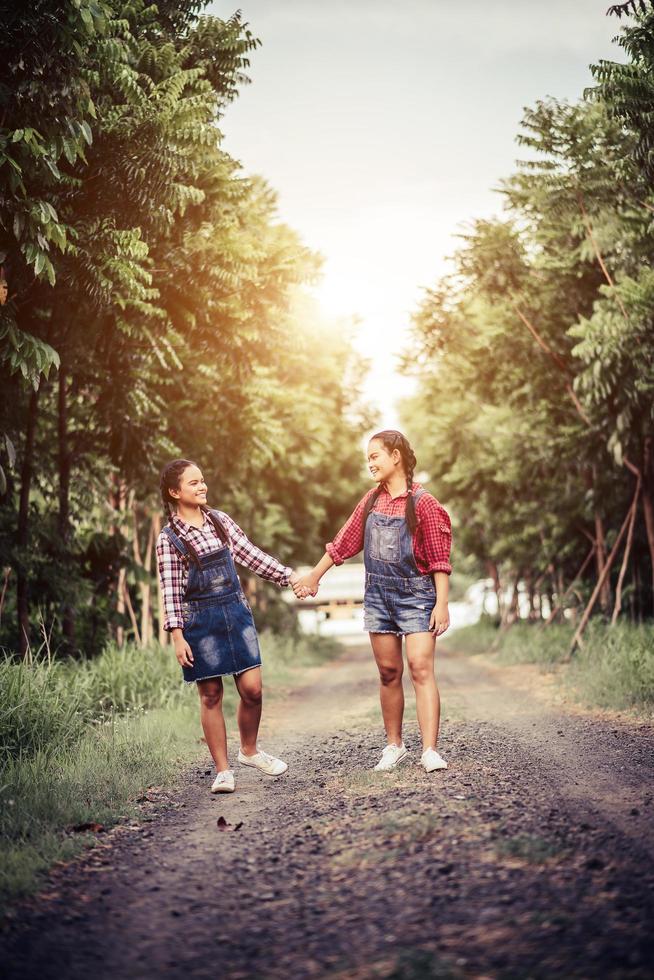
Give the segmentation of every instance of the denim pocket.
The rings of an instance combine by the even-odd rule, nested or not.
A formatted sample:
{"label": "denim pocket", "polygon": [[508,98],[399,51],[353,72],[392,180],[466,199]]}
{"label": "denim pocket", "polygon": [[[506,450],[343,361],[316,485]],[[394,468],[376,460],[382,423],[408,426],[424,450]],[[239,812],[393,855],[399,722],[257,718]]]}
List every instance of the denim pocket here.
{"label": "denim pocket", "polygon": [[229,571],[226,567],[218,567],[202,572],[201,581],[201,591],[204,593],[214,593],[225,589],[231,585],[232,581]]}
{"label": "denim pocket", "polygon": [[435,589],[431,580],[424,581],[426,582],[412,583],[408,586],[413,595],[420,599],[424,599],[426,601],[430,601],[435,605],[436,597]]}
{"label": "denim pocket", "polygon": [[400,562],[400,529],[397,527],[391,527],[375,524],[371,530],[371,544],[370,548],[371,558],[393,563]]}

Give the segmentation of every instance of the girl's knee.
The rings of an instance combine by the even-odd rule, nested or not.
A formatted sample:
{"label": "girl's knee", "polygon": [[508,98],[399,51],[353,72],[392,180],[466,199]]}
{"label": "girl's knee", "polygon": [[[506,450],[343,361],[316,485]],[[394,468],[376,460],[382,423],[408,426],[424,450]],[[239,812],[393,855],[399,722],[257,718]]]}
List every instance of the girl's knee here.
{"label": "girl's knee", "polygon": [[394,667],[378,666],[379,673],[381,684],[384,686],[391,686],[400,683],[402,678],[402,667]]}
{"label": "girl's knee", "polygon": [[433,665],[431,662],[427,663],[421,662],[414,663],[409,663],[411,678],[414,683],[420,685],[426,684],[432,682],[435,678]]}
{"label": "girl's knee", "polygon": [[262,703],[262,687],[260,683],[246,686],[241,686],[239,693],[241,700],[248,706],[256,706]]}
{"label": "girl's knee", "polygon": [[223,697],[223,690],[222,685],[218,688],[212,688],[204,690],[200,690],[200,698],[202,706],[207,709],[213,709],[221,705]]}

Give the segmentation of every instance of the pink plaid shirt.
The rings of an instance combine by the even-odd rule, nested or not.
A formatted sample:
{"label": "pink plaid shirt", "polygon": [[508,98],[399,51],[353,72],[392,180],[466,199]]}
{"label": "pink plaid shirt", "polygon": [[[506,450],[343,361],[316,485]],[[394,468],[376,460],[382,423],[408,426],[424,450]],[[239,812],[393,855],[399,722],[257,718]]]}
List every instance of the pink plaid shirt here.
{"label": "pink plaid shirt", "polygon": [[[163,530],[158,538],[156,547],[161,588],[165,615],[164,629],[169,631],[175,628],[183,628],[183,600],[188,581],[189,559],[181,556]],[[278,560],[257,548],[247,537],[240,527],[225,513],[218,511],[221,523],[229,538],[229,543],[234,559],[260,576],[283,587],[288,585],[292,569],[281,564]],[[207,517],[201,529],[189,524],[175,515],[172,519],[172,528],[179,538],[191,544],[199,556],[207,554],[225,546],[217,534],[211,521]]]}

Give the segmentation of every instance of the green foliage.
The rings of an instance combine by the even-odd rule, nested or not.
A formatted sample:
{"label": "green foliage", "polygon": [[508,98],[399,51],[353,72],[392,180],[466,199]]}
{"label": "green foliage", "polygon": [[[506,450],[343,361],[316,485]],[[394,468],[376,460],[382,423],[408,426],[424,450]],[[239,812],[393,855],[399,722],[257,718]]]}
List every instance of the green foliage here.
{"label": "green foliage", "polygon": [[611,630],[603,629],[600,624],[591,624],[591,628],[585,638],[584,647],[573,660],[570,671],[570,680],[581,697],[588,703],[614,709],[633,709],[654,712],[654,629],[651,624],[634,626],[627,623],[621,623]]}
{"label": "green foliage", "polygon": [[605,105],[610,113],[630,132],[637,136],[634,154],[636,163],[650,184],[654,175],[653,151],[654,147],[654,127],[651,108],[654,95],[654,83],[652,79],[652,68],[654,64],[654,49],[652,45],[652,37],[654,30],[654,7],[644,2],[634,2],[613,6],[609,11],[619,15],[632,14],[636,20],[623,28],[616,41],[629,57],[626,64],[607,61],[602,61],[591,67],[598,85],[587,93]]}
{"label": "green foliage", "polygon": [[[21,167],[21,179],[0,203],[0,242],[11,297],[0,321],[3,354],[2,424],[18,454],[2,509],[9,531],[2,541],[2,562],[17,569],[17,600],[7,596],[2,637],[12,647],[23,638],[32,595],[38,594],[43,619],[55,624],[54,647],[101,649],[108,631],[131,626],[116,594],[120,568],[127,568],[128,586],[138,616],[153,594],[140,590],[145,572],[134,551],[152,554],[138,522],[156,507],[156,471],[172,455],[196,456],[210,481],[213,505],[232,510],[260,546],[284,550],[287,562],[301,546],[315,548],[353,502],[357,474],[347,460],[367,423],[358,389],[361,368],[345,333],[321,324],[301,295],[301,284],[316,276],[318,262],[291,230],[278,222],[275,195],[260,178],[246,178],[224,150],[218,122],[246,79],[249,58],[258,43],[238,13],[227,20],[200,14],[206,3],[171,0],[156,6],[146,0],[36,4],[12,21],[0,76],[6,143]],[[345,448],[330,481],[315,477],[320,458],[334,439]],[[29,36],[30,69],[16,61]]]}
{"label": "green foliage", "polygon": [[[520,578],[532,592],[553,596],[573,581],[593,539],[601,551],[600,527],[610,547],[634,494],[634,472],[642,477],[643,508],[652,507],[654,483],[651,442],[654,413],[654,315],[651,180],[639,157],[646,117],[633,126],[602,84],[591,101],[571,105],[548,99],[525,111],[519,142],[530,154],[501,188],[508,212],[505,220],[477,221],[463,234],[452,273],[428,291],[414,318],[413,367],[419,379],[419,393],[405,405],[405,423],[428,453],[424,462],[442,498],[459,518],[456,539],[460,547],[506,587]],[[635,527],[630,590],[632,610],[651,616],[654,538],[640,519]],[[652,44],[654,22],[649,14],[622,35],[634,60],[627,71],[646,72],[644,30]],[[577,604],[589,597],[597,566],[592,562],[572,595]],[[616,586],[620,564],[616,563],[607,587]],[[439,404],[436,416],[424,413],[423,404]]]}
{"label": "green foliage", "polygon": [[18,662],[6,656],[0,663],[0,765],[8,759],[39,755],[45,757],[64,748],[73,746],[89,725],[105,723],[117,714],[180,706],[185,690],[173,652],[157,647],[141,650],[128,646],[120,650],[112,646],[91,661],[58,661],[52,658]]}

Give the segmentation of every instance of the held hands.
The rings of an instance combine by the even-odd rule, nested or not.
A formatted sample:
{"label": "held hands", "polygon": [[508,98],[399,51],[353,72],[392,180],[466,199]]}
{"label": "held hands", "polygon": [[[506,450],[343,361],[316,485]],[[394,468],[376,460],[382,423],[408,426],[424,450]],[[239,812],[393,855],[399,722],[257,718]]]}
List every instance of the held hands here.
{"label": "held hands", "polygon": [[432,611],[430,617],[429,630],[435,633],[436,637],[440,636],[448,629],[450,624],[448,607],[447,603],[441,603],[437,602]]}
{"label": "held hands", "polygon": [[315,596],[318,591],[318,582],[310,573],[301,577],[294,571],[289,579],[289,584],[292,588],[297,599],[304,599],[310,596]]}

